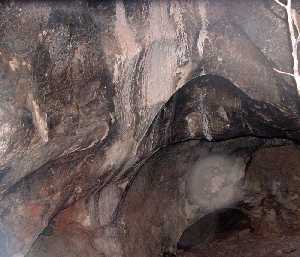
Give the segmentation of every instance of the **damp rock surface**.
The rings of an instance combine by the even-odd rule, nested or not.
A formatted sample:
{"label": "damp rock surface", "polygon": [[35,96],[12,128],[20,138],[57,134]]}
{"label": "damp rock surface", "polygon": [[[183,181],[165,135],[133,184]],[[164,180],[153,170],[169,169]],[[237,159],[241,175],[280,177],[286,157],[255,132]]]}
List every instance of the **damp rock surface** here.
{"label": "damp rock surface", "polygon": [[[298,174],[300,157],[299,152],[299,147],[291,145],[289,146],[271,147],[263,147],[256,151],[246,171],[246,180],[245,188],[247,192],[239,206],[246,212],[251,222],[251,228],[233,231],[228,230],[222,237],[218,237],[216,232],[213,239],[206,241],[204,245],[199,243],[192,248],[177,251],[177,256],[184,257],[209,256],[241,256],[258,257],[279,256],[283,257],[290,256],[298,256],[300,252],[299,233],[300,229],[299,225],[300,209],[297,195],[299,191],[299,182],[296,174]],[[267,166],[266,160],[270,160]],[[273,184],[277,186],[275,191]],[[201,236],[205,235],[197,231]],[[278,174],[283,172],[284,176]]]}
{"label": "damp rock surface", "polygon": [[[212,209],[221,207],[220,195],[226,196],[227,204],[237,200],[241,194],[234,186],[244,174],[247,159],[257,147],[267,144],[274,146],[300,141],[299,99],[294,82],[275,72],[274,67],[289,71],[291,66],[286,22],[279,7],[272,1],[208,1],[151,1],[4,1],[0,3],[0,251],[0,257],[41,256],[47,252],[60,257],[76,255],[87,256],[102,255],[106,257],[128,256],[137,257],[159,256],[161,252],[171,252],[184,228]],[[193,144],[171,157],[164,153],[160,164],[166,178],[161,180],[154,168],[141,168],[159,149],[188,140],[203,140],[207,142],[223,142],[226,146],[201,146],[199,152],[209,159],[210,148],[217,152],[216,167],[208,168],[211,172],[194,177],[197,182],[202,176],[212,187],[199,189],[190,181],[184,183],[178,178],[187,176],[196,159],[202,157],[191,151]],[[280,185],[257,182],[260,189],[264,186],[272,191],[281,205],[285,195],[278,191],[287,186],[280,180]],[[156,197],[161,200],[162,208],[155,209],[149,203]],[[134,212],[139,209],[146,210],[145,217]],[[243,138],[237,145],[230,140]],[[195,192],[204,196],[195,200]],[[128,234],[127,245],[122,237]],[[61,251],[62,245],[71,251]],[[173,178],[171,167],[177,172]],[[142,169],[149,170],[143,176]],[[188,154],[180,157],[183,150]],[[155,218],[147,223],[152,214]],[[212,199],[212,206],[206,205]]]}

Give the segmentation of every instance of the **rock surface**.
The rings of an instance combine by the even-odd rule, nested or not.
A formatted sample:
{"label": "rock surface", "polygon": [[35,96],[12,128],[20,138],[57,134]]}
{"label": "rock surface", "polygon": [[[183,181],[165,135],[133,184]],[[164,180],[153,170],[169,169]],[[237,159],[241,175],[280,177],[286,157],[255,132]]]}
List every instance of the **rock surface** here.
{"label": "rock surface", "polygon": [[[231,182],[242,176],[247,159],[256,147],[266,144],[269,138],[282,138],[296,142],[300,141],[299,99],[294,82],[274,72],[273,66],[285,70],[291,67],[287,30],[282,11],[273,1],[194,1],[74,1],[70,3],[62,1],[6,1],[0,4],[0,251],[0,257],[35,256],[93,256],[100,253],[107,257],[126,256],[143,257],[159,255],[162,249],[154,248],[164,242],[163,247],[171,247],[195,212],[182,214],[177,201],[188,201],[189,197],[179,200],[180,188],[178,178],[169,183],[171,194],[166,193],[155,176],[153,186],[147,173],[145,185],[136,186],[142,193],[149,187],[155,190],[139,205],[130,186],[137,185],[142,178],[134,180],[145,162],[156,152],[167,145],[194,139],[214,142],[244,137],[244,143],[216,147],[220,151],[215,163],[226,167],[238,162]],[[148,236],[143,227],[137,227],[133,210],[138,207],[148,209],[155,217],[153,230]],[[132,231],[136,229],[147,237],[153,235],[154,239],[136,241],[139,234],[122,241],[127,232],[120,226],[122,218]],[[147,205],[157,193],[171,214],[158,212]],[[207,199],[201,197],[196,200],[197,208],[204,212]],[[176,158],[163,161],[164,165],[181,164],[180,153]],[[178,176],[188,176],[190,169],[178,169]],[[224,177],[218,175],[214,185],[227,182]],[[285,140],[269,141],[270,145],[284,144]],[[67,253],[60,252],[63,244],[72,249]],[[168,238],[159,236],[162,228],[167,230]],[[160,227],[164,214],[171,219]],[[236,152],[234,160],[226,158],[228,153]],[[135,250],[126,241],[138,242]],[[207,152],[209,143],[198,150]],[[190,150],[190,146],[185,151],[196,158]],[[169,177],[170,169],[162,168]],[[195,185],[191,184],[190,189],[192,193]],[[212,180],[211,174],[205,179]],[[141,251],[141,255],[131,251]],[[42,252],[51,249],[52,253]]]}
{"label": "rock surface", "polygon": [[300,155],[299,146],[291,145],[276,147],[263,147],[256,151],[246,170],[245,188],[247,189],[244,198],[247,204],[242,207],[248,214],[251,220],[251,229],[228,233],[224,238],[215,238],[186,252],[178,251],[176,255],[180,257],[221,256],[237,256],[262,257],[275,256],[277,257],[298,256],[300,252],[300,242],[299,237],[300,225],[299,221],[300,213],[300,204],[298,196],[299,192],[299,181],[298,177],[300,166]]}

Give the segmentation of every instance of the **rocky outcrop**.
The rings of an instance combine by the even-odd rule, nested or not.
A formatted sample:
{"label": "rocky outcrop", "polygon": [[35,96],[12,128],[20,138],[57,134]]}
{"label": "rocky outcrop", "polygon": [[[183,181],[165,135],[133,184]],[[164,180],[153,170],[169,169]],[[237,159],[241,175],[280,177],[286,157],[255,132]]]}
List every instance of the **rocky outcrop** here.
{"label": "rocky outcrop", "polygon": [[[150,186],[154,191],[153,195],[144,195],[150,202],[156,193],[158,197],[164,194],[156,177],[154,185],[142,184],[134,180],[142,165],[158,150],[168,145],[193,139],[212,141],[221,141],[242,137],[250,144],[249,136],[263,138],[252,144],[254,148],[271,138],[282,138],[300,142],[299,99],[294,82],[274,72],[273,67],[290,67],[286,25],[277,6],[256,1],[249,3],[235,3],[231,1],[179,1],[122,1],[26,2],[10,1],[0,4],[0,237],[1,256],[24,256],[28,251],[35,256],[30,249],[32,245],[55,245],[71,231],[78,231],[64,244],[78,247],[77,252],[85,256],[93,256],[96,252],[108,256],[149,256],[154,246],[139,238],[131,237],[132,242],[139,239],[137,246],[142,255],[135,255],[122,240],[122,236],[128,236],[120,226],[121,219],[126,219],[125,226],[134,222],[131,205],[139,206],[132,185],[143,191]],[[162,222],[163,215],[170,217],[168,230],[178,225],[178,232],[174,233],[171,239],[159,236],[161,229],[156,230],[151,241],[155,246],[165,239],[169,242],[166,247],[174,243],[190,216],[176,214],[181,211],[176,200],[166,213],[161,213],[147,207],[147,201],[141,203],[140,210],[150,209],[149,215],[159,215],[156,226]],[[225,151],[215,160],[221,166],[230,166],[233,162],[223,155],[228,149],[219,148]],[[168,205],[181,187],[175,189],[161,202]],[[137,229],[142,233],[154,228],[137,227],[134,223],[130,228]],[[251,147],[240,147],[236,146],[235,152],[245,151],[251,153]],[[57,250],[52,256],[74,256],[71,250],[64,255]],[[52,228],[55,239],[45,240],[46,235]],[[236,169],[243,172],[245,160]],[[180,186],[176,180],[170,187]],[[274,36],[274,40],[267,40],[267,36]],[[178,173],[190,173],[184,169]],[[253,27],[260,28],[258,33]],[[121,203],[127,203],[121,209]],[[41,250],[37,256],[43,256]]]}

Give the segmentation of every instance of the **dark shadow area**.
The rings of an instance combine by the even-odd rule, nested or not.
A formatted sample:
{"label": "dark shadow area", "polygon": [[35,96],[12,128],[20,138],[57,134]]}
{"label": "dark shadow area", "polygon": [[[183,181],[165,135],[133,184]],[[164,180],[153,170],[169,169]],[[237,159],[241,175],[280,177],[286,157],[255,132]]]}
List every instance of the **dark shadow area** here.
{"label": "dark shadow area", "polygon": [[177,249],[186,251],[191,249],[195,247],[202,247],[210,241],[214,240],[214,239],[226,237],[226,233],[231,233],[235,231],[240,231],[246,229],[250,229],[252,232],[251,220],[247,214],[240,209],[236,208],[224,208],[208,214],[206,215],[190,226],[184,231],[177,244]]}

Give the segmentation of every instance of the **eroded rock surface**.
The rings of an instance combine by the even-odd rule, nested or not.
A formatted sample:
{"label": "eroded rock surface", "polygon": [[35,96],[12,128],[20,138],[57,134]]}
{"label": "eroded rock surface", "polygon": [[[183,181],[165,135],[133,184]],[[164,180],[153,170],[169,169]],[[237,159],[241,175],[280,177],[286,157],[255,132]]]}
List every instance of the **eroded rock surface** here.
{"label": "eroded rock surface", "polygon": [[[298,256],[300,251],[299,236],[300,225],[299,221],[300,207],[298,195],[299,193],[299,178],[298,180],[300,155],[299,146],[290,145],[275,147],[263,147],[256,151],[247,168],[244,187],[245,190],[244,203],[238,206],[247,214],[251,221],[251,228],[228,233],[218,238],[215,233],[210,239],[203,242],[198,241],[198,245],[186,252],[178,251],[176,256],[185,257],[210,256],[255,256],[259,257],[276,256],[281,257],[294,256]],[[200,219],[198,223],[202,224],[206,221]],[[193,238],[189,234],[186,239]],[[204,239],[205,233],[200,235]],[[208,230],[211,234],[212,229]],[[193,242],[189,239],[188,243]],[[206,227],[210,227],[208,223]]]}
{"label": "eroded rock surface", "polygon": [[[212,1],[179,1],[75,1],[71,2],[7,1],[0,4],[0,237],[0,257],[35,256],[46,254],[64,256],[93,256],[100,253],[106,256],[126,256],[147,257],[151,253],[159,254],[162,249],[152,249],[166,240],[167,248],[175,242],[179,232],[192,214],[177,215],[181,210],[175,200],[171,218],[165,225],[170,229],[178,226],[171,239],[156,236],[152,246],[140,240],[136,247],[146,255],[136,255],[122,240],[123,233],[120,229],[120,212],[128,220],[126,226],[135,220],[128,214],[134,210],[123,211],[120,202],[138,206],[138,202],[128,202],[126,193],[135,180],[140,167],[159,149],[170,144],[193,139],[219,141],[245,136],[245,142],[255,147],[263,143],[259,140],[253,144],[249,137],[272,138],[282,138],[300,142],[299,101],[294,82],[274,72],[273,67],[288,69],[291,65],[287,36],[287,29],[280,8],[271,1],[256,1],[236,3],[228,0]],[[165,205],[173,205],[169,202],[180,198],[179,188],[174,188],[174,195],[166,194]],[[213,194],[215,186],[228,180],[218,175],[208,194]],[[232,165],[227,158],[217,157],[216,162],[225,167]],[[65,245],[71,249],[64,255],[60,250],[62,246],[51,247],[58,244]],[[156,217],[158,229],[153,234],[161,232],[162,217]],[[209,199],[197,198],[197,208]],[[253,150],[244,146],[236,152],[245,151],[249,153]],[[189,169],[181,169],[182,177],[189,173]],[[240,172],[244,171],[243,162],[237,166]],[[179,186],[176,181],[169,183],[171,188]],[[154,189],[158,197],[166,192]],[[163,214],[149,207],[153,215]],[[213,179],[209,173],[207,180]]]}

